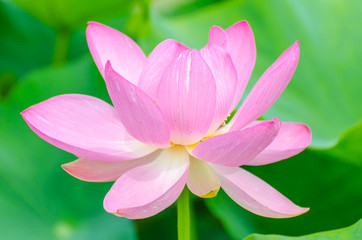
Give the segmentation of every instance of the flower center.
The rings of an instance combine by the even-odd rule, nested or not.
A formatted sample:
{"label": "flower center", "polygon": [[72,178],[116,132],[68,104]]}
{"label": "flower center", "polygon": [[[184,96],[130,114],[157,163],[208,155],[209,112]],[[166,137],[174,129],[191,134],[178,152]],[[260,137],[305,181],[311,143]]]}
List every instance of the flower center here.
{"label": "flower center", "polygon": [[[185,145],[186,150],[191,154],[191,153],[198,144],[207,139],[211,137],[212,137],[224,134],[228,131],[227,130],[225,127],[221,127],[223,128],[220,128],[216,131],[206,136],[200,140],[200,141],[193,144],[187,145]],[[172,142],[171,143],[172,145]]]}

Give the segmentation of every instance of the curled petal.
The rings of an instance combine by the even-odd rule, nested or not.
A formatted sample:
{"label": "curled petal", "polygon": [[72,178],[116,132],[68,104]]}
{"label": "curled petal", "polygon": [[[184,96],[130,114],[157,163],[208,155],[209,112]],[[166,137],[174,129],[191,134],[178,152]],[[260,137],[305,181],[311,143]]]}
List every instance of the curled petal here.
{"label": "curled petal", "polygon": [[213,163],[228,166],[240,166],[246,164],[256,156],[271,143],[278,133],[280,126],[280,120],[275,118],[273,121],[266,121],[249,128],[237,131],[227,133],[209,138],[201,142],[193,149],[192,154],[196,158]]}
{"label": "curled petal", "polygon": [[213,74],[215,80],[216,86],[216,108],[215,115],[209,130],[209,133],[213,133],[226,119],[229,113],[230,108],[234,98],[237,81],[237,74],[231,58],[229,54],[222,48],[217,45],[210,45],[210,44],[199,51],[205,60],[210,68]]}
{"label": "curled petal", "polygon": [[208,44],[211,45],[218,45],[226,49],[229,49],[227,48],[228,44],[228,41],[226,32],[220,27],[218,26],[212,26],[209,32],[209,40]]}
{"label": "curled petal", "polygon": [[299,47],[298,41],[289,48],[273,63],[261,77],[255,85],[229,124],[231,126],[229,130],[234,130],[241,129],[248,124],[263,115],[274,103],[287,86],[291,79],[297,66],[299,55]]}
{"label": "curled petal", "polygon": [[134,219],[146,218],[156,214],[171,205],[178,197],[181,193],[185,185],[187,179],[189,162],[189,156],[184,147],[176,146],[171,148],[163,150],[156,159],[149,163],[132,169],[121,176],[114,184],[104,199],[104,208],[109,212],[119,216]]}
{"label": "curled petal", "polygon": [[225,192],[238,204],[249,211],[265,217],[276,218],[287,218],[296,216],[307,212],[310,208],[303,208],[296,205],[268,184],[259,178],[243,169],[236,167],[227,167],[214,164],[212,166],[218,175],[221,182],[221,185]]}
{"label": "curled petal", "polygon": [[69,163],[62,165],[62,168],[71,175],[77,178],[85,181],[96,182],[103,182],[114,181],[123,174],[131,169],[141,165],[147,164],[156,158],[160,154],[160,150],[159,150],[152,153],[141,158],[124,161],[103,161],[93,160],[85,158],[81,158]]}
{"label": "curled petal", "polygon": [[135,138],[142,142],[159,148],[168,147],[170,144],[170,133],[167,121],[166,120],[160,109],[150,97],[141,90],[114,71],[109,61],[106,66],[106,82],[108,91],[120,119],[127,131]]}
{"label": "curled petal", "polygon": [[148,94],[151,98],[156,99],[157,90],[163,74],[166,69],[181,52],[187,49],[185,46],[172,39],[167,39],[159,44],[151,53],[148,58],[139,80],[138,87]]}
{"label": "curled petal", "polygon": [[171,135],[171,141],[177,144],[185,145],[192,144],[200,140],[207,133],[214,116],[216,100],[216,87],[214,78],[210,69],[205,61],[196,49],[184,51],[166,70],[159,86],[158,93],[157,102],[165,115],[170,127]]}
{"label": "curled petal", "polygon": [[256,49],[254,36],[251,28],[247,21],[240,21],[232,26],[225,30],[227,36],[228,42],[228,49],[230,53],[238,75],[238,80],[236,88],[233,102],[230,109],[230,113],[234,109],[240,100],[246,87],[251,75],[253,69],[255,64],[256,56]]}
{"label": "curled petal", "polygon": [[253,69],[255,64],[256,56],[256,50],[254,36],[250,26],[247,21],[240,21],[232,26],[225,30],[217,26],[213,26],[210,30],[209,35],[209,44],[215,44],[223,47],[226,51],[230,53],[233,63],[237,72],[237,80],[235,88],[235,92],[232,103],[229,108],[229,113],[234,109],[240,100],[250,78]]}
{"label": "curled petal", "polygon": [[191,192],[200,197],[209,198],[216,196],[220,188],[220,182],[218,177],[208,163],[205,162],[192,157],[190,159],[189,173],[187,183],[187,185]]}
{"label": "curled petal", "polygon": [[78,156],[96,160],[111,161],[127,160],[142,157],[156,150],[156,149],[140,142],[129,135],[118,118],[116,112],[112,106],[105,102],[96,98],[84,95],[76,94],[68,94],[54,97],[30,107],[21,113],[22,116],[34,132],[46,141],[64,150],[72,153]]}
{"label": "curled petal", "polygon": [[281,127],[278,134],[275,138],[272,143],[246,165],[263,165],[271,163],[288,158],[297,154],[304,150],[311,142],[311,132],[308,126],[304,124],[298,123],[286,122],[282,122]]}
{"label": "curled petal", "polygon": [[114,29],[99,23],[93,22],[89,22],[86,32],[87,40],[90,51],[97,66],[104,79],[105,77],[105,65],[108,60],[111,61],[116,72],[135,84],[136,86],[146,60],[144,53],[134,41],[124,34]]}

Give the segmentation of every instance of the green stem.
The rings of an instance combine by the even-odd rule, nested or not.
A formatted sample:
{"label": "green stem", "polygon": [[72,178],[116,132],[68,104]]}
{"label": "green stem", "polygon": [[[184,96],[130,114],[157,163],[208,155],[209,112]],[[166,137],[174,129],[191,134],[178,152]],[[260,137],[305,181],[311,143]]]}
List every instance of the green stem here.
{"label": "green stem", "polygon": [[189,191],[187,187],[186,186],[178,199],[177,204],[177,218],[178,236],[178,240],[190,240],[190,208],[189,195]]}
{"label": "green stem", "polygon": [[53,65],[57,65],[65,63],[67,56],[68,51],[70,34],[68,30],[60,28],[61,29],[58,29],[56,38],[54,55],[53,56]]}

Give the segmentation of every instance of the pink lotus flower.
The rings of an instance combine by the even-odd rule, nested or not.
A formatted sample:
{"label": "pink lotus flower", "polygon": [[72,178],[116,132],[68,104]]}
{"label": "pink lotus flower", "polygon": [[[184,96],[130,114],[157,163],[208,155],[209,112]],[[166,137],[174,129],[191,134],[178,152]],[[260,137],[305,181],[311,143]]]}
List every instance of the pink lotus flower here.
{"label": "pink lotus flower", "polygon": [[212,27],[209,34],[209,44],[200,50],[190,49],[173,40],[166,40],[159,44],[147,58],[137,44],[124,34],[102,24],[91,22],[87,29],[88,44],[95,62],[106,83],[114,107],[99,99],[89,96],[77,94],[60,95],[30,107],[22,112],[22,116],[34,132],[48,142],[79,157],[76,161],[61,166],[70,174],[85,181],[116,181],[104,199],[104,208],[115,215],[133,219],[150,217],[170,206],[178,197],[186,185],[194,195],[207,198],[215,196],[220,187],[239,205],[256,214],[274,218],[292,217],[306,212],[308,208],[300,208],[262,180],[239,167],[243,165],[263,165],[291,157],[306,148],[311,143],[311,133],[307,126],[299,123],[283,122],[275,118],[270,121],[255,121],[270,108],[288,84],[296,68],[299,57],[298,41],[283,53],[260,78],[228,125],[223,123],[239,101],[250,77],[256,58],[255,42],[251,28],[246,21],[241,21],[225,30],[216,26]]}

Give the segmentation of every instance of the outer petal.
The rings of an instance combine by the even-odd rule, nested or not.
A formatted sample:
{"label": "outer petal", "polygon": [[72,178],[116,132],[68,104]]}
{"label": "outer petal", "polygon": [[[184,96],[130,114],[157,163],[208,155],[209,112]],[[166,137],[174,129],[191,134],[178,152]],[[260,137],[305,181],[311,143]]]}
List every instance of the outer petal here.
{"label": "outer petal", "polygon": [[307,212],[310,208],[303,208],[296,205],[264,181],[250,173],[238,167],[227,167],[213,164],[213,168],[220,178],[222,189],[238,204],[249,211],[262,216],[274,218],[286,218],[296,216]]}
{"label": "outer petal", "polygon": [[278,133],[280,126],[280,121],[276,118],[272,121],[266,121],[252,127],[237,131],[231,132],[206,139],[197,145],[192,152],[193,156],[202,160],[227,166],[239,166],[247,163],[253,159],[257,155],[271,143]]}
{"label": "outer petal", "polygon": [[271,144],[252,160],[246,165],[262,165],[271,163],[288,158],[297,154],[304,150],[311,142],[311,132],[308,126],[304,124],[298,123],[286,122],[282,122],[281,127],[278,134]]}
{"label": "outer petal", "polygon": [[238,77],[237,84],[235,88],[235,94],[233,97],[233,101],[230,106],[229,113],[235,108],[239,101],[243,93],[250,78],[253,69],[255,64],[256,55],[256,51],[255,42],[252,30],[247,21],[240,21],[224,31],[222,28],[215,26],[210,29],[209,36],[209,44],[217,44],[225,48],[230,54],[235,67],[237,72]]}
{"label": "outer petal", "polygon": [[216,87],[216,109],[214,118],[208,133],[213,133],[226,119],[229,113],[230,108],[234,98],[237,81],[237,74],[231,58],[230,56],[224,49],[217,45],[210,45],[210,44],[203,49],[201,49],[200,53],[207,63],[211,70],[215,79]]}
{"label": "outer petal", "polygon": [[209,164],[205,162],[195,158],[191,157],[190,160],[189,174],[188,176],[187,185],[191,192],[198,196],[206,198],[210,198],[216,196],[219,190],[220,186],[220,182],[218,177],[209,165]]}
{"label": "outer petal", "polygon": [[121,121],[129,133],[135,138],[144,143],[158,147],[168,147],[170,144],[170,133],[167,121],[159,108],[152,99],[141,90],[118,74],[113,70],[111,64],[107,61],[106,68],[106,80],[107,88],[113,103]]}
{"label": "outer petal", "polygon": [[238,111],[230,122],[231,130],[235,130],[240,129],[261,116],[272,106],[288,84],[293,75],[297,65],[299,57],[299,47],[298,41],[288,49],[273,63],[261,77],[247,97]]}
{"label": "outer petal", "polygon": [[209,32],[209,40],[208,44],[211,45],[218,45],[226,49],[228,49],[228,41],[226,33],[221,27],[217,26],[212,26]]}
{"label": "outer petal", "polygon": [[182,191],[187,180],[189,156],[184,147],[176,146],[162,151],[160,155],[151,163],[134,168],[122,175],[115,183],[104,199],[104,206],[107,211],[116,215],[134,219],[146,218],[156,214],[172,204],[178,197]]}
{"label": "outer petal", "polygon": [[216,100],[216,87],[214,78],[210,69],[197,50],[185,50],[172,65],[171,64],[164,74],[159,87],[157,101],[162,110],[165,114],[170,127],[171,135],[171,139],[174,143],[183,145],[192,144],[200,140],[207,133],[214,116]]}
{"label": "outer petal", "polygon": [[253,33],[251,28],[247,21],[241,21],[226,29],[228,41],[228,47],[235,66],[238,74],[238,83],[236,87],[236,90],[233,103],[230,110],[231,111],[234,109],[240,100],[241,96],[242,96],[250,77],[255,64],[256,56],[256,52],[255,41]]}
{"label": "outer petal", "polygon": [[144,157],[127,161],[123,161],[109,162],[93,160],[85,158],[81,158],[72,162],[62,165],[63,169],[70,174],[75,177],[85,181],[96,182],[101,182],[114,181],[123,174],[131,169],[141,165],[147,164],[156,158],[160,153],[160,149]]}
{"label": "outer petal", "polygon": [[129,135],[119,120],[113,107],[106,103],[96,98],[84,95],[72,94],[67,94],[54,97],[45,101],[30,107],[21,113],[21,114],[33,131],[46,141],[64,150],[72,153],[78,156],[97,160],[112,161],[127,160],[144,156],[157,149],[146,145],[138,141]]}
{"label": "outer petal", "polygon": [[166,69],[181,52],[187,49],[185,46],[172,39],[167,39],[158,45],[151,53],[148,58],[139,80],[138,87],[147,93],[151,98],[155,99],[160,81]]}
{"label": "outer petal", "polygon": [[87,40],[90,51],[99,70],[103,77],[105,77],[105,64],[109,59],[112,63],[115,71],[134,84],[137,84],[145,62],[146,58],[143,52],[134,41],[124,34],[114,29],[99,23],[93,22],[89,22],[86,32]]}

